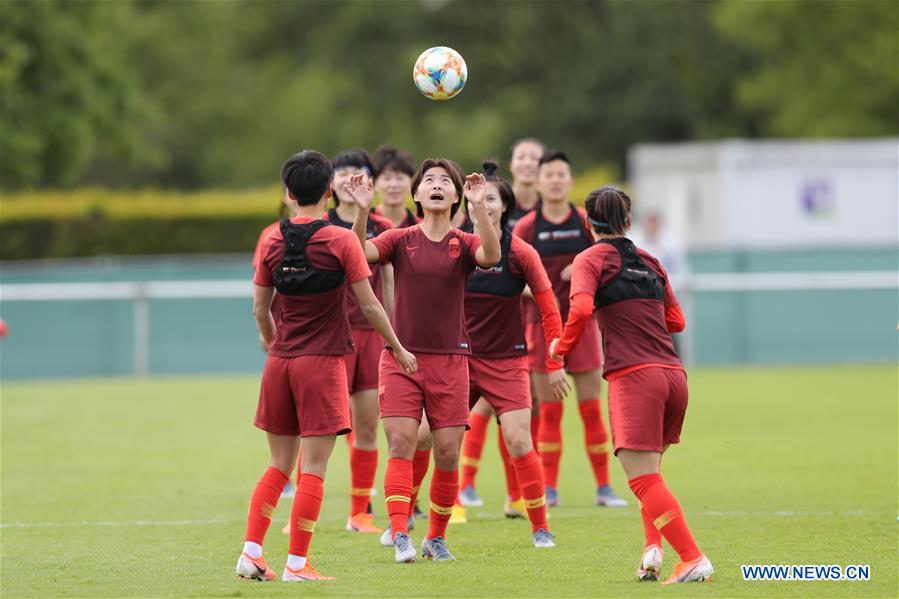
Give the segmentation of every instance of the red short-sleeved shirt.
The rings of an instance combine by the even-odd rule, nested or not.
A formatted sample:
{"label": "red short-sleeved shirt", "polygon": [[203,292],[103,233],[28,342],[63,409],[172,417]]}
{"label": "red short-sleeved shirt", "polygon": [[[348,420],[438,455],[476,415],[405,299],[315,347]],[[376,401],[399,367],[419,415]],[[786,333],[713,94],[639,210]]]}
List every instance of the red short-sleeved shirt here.
{"label": "red short-sleeved shirt", "polygon": [[[339,285],[336,289],[316,295],[296,296],[280,294],[280,311],[275,315],[276,335],[269,347],[270,356],[291,357],[301,355],[342,355],[352,353],[354,348],[346,311],[346,299],[349,285]],[[351,284],[368,278],[371,273],[357,237],[351,231],[335,226],[326,226],[318,231],[311,237],[307,246],[307,254],[310,262],[315,268],[332,271],[341,270],[345,273],[347,284]],[[254,284],[265,287],[273,287],[272,274],[283,258],[284,242],[280,227],[276,227],[262,240],[259,265],[255,270]],[[314,222],[310,218],[295,218],[290,221],[296,224]]]}
{"label": "red short-sleeved shirt", "polygon": [[[474,356],[488,358],[510,357],[527,353],[527,346],[524,334],[521,295],[509,297],[482,293],[467,292],[465,299],[466,324],[471,340]],[[531,289],[533,293],[539,293],[550,288],[551,284],[545,270],[535,249],[519,238],[513,235],[509,249],[509,274],[524,281]],[[504,261],[490,270],[497,273]]]}
{"label": "red short-sleeved shirt", "polygon": [[381,263],[391,262],[394,266],[395,289],[394,326],[397,336],[406,349],[412,352],[443,354],[470,354],[470,341],[465,327],[464,312],[464,296],[467,277],[477,264],[475,254],[480,245],[479,237],[452,228],[441,241],[430,241],[419,226],[388,230],[371,241],[379,251]]}
{"label": "red short-sleeved shirt", "polygon": [[[372,326],[365,317],[354,294],[348,289],[347,298],[347,312],[351,330],[374,330]],[[369,217],[369,225],[367,229],[367,239],[371,239],[384,231],[391,229],[393,226],[389,219],[370,212]],[[377,299],[383,303],[381,280],[381,270],[379,266],[374,266],[370,268],[373,273],[370,279],[370,283]],[[344,221],[337,215],[336,210],[332,209],[327,212],[328,220],[333,224],[350,230],[353,223]]]}
{"label": "red short-sleeved shirt", "polygon": [[[561,276],[562,271],[573,262],[575,256],[593,244],[592,235],[586,225],[586,214],[583,209],[572,206],[568,216],[562,223],[551,223],[544,218],[540,209],[536,209],[524,215],[514,227],[513,232],[536,249],[552,284],[553,290],[559,303],[560,312],[563,322],[567,319],[569,307],[570,281],[563,280]],[[525,303],[525,318],[531,322],[537,322],[541,319],[536,304],[528,299]]]}
{"label": "red short-sleeved shirt", "polygon": [[[667,273],[655,257],[638,248],[639,257],[664,281],[664,301],[645,299],[634,299],[617,302],[603,307],[597,311],[599,326],[602,333],[604,364],[604,373],[608,374],[620,369],[643,364],[656,364],[677,366],[681,364],[668,331],[665,316],[666,309],[673,307],[678,303],[669,283]],[[611,244],[597,243],[574,259],[571,286],[571,297],[581,292],[595,298],[598,289],[608,284],[620,271],[621,259],[617,250]]]}

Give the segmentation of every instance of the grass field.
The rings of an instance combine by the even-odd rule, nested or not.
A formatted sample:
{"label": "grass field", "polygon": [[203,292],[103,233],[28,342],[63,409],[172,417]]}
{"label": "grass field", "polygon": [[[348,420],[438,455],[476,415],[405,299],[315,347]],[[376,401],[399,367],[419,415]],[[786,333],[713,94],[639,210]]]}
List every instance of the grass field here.
{"label": "grass field", "polygon": [[[664,459],[665,478],[682,503],[698,542],[717,568],[712,584],[669,587],[631,581],[642,545],[642,528],[636,507],[614,510],[592,506],[592,477],[582,448],[581,429],[573,401],[567,403],[565,449],[560,487],[563,505],[551,512],[558,548],[540,551],[530,548],[527,524],[500,517],[504,486],[491,427],[478,488],[487,505],[469,512],[469,524],[450,527],[449,542],[459,561],[449,564],[393,565],[391,550],[380,547],[375,536],[357,536],[343,531],[349,499],[346,443],[340,441],[331,462],[323,511],[312,547],[313,561],[321,572],[339,577],[336,582],[300,585],[246,583],[234,579],[233,567],[240,549],[249,494],[268,459],[263,434],[251,426],[259,380],[254,377],[4,383],[2,387],[2,597],[115,596],[493,596],[516,597],[595,596],[746,597],[769,596],[897,596],[897,372],[895,366],[698,370],[690,374],[691,398],[682,443]],[[870,582],[743,582],[740,564],[870,564]],[[290,507],[280,504],[266,547],[269,562],[280,574],[288,541],[279,533]],[[619,465],[612,464],[613,483],[622,496],[632,500]],[[667,549],[664,573],[668,574],[677,556]],[[373,504],[382,521],[384,512],[381,494]]]}

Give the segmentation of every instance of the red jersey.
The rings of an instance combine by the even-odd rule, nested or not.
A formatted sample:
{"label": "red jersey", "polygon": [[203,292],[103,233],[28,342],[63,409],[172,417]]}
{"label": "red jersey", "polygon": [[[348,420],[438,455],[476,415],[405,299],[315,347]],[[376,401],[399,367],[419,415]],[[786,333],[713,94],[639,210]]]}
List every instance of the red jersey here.
{"label": "red jersey", "polygon": [[[413,213],[409,208],[405,208],[405,216],[403,220],[396,228],[407,228],[416,225],[423,220]],[[380,207],[379,205],[371,210],[371,214],[383,217]]]}
{"label": "red jersey", "polygon": [[[269,355],[280,357],[291,357],[303,355],[343,355],[353,353],[354,347],[346,312],[347,285],[339,285],[336,289],[314,295],[297,296],[280,294],[280,310],[274,313],[276,333],[269,347]],[[343,271],[348,285],[368,278],[371,273],[356,235],[351,231],[335,226],[326,226],[318,231],[310,238],[306,248],[309,261],[316,269],[328,271]],[[260,260],[254,276],[254,285],[266,287],[274,287],[272,273],[281,263],[284,253],[284,240],[279,227],[275,228],[261,241]],[[296,224],[309,223],[316,219],[296,218],[290,221]]]}
{"label": "red jersey", "polygon": [[[586,225],[586,212],[570,204],[570,213],[561,223],[553,223],[545,218],[541,210],[535,210],[522,217],[513,229],[513,233],[532,245],[537,251],[552,284],[553,291],[559,303],[560,311],[563,321],[567,318],[569,307],[570,281],[563,280],[561,276],[562,271],[573,262],[576,255],[591,246],[593,242],[592,235]],[[531,322],[539,322],[539,313],[533,301],[527,301],[525,317]]]}
{"label": "red jersey", "polygon": [[681,362],[674,348],[665,313],[676,309],[679,313],[678,302],[669,283],[667,273],[656,258],[641,249],[636,250],[638,256],[656,275],[662,288],[661,299],[626,299],[609,303],[603,301],[603,290],[620,275],[622,261],[619,252],[611,243],[597,243],[575,258],[571,286],[571,295],[586,294],[601,305],[597,311],[599,325],[602,335],[605,375],[624,368],[645,364],[680,366]]}
{"label": "red jersey", "polygon": [[465,313],[467,329],[471,339],[473,356],[481,358],[510,357],[527,354],[527,344],[525,340],[521,296],[524,286],[528,285],[535,294],[550,289],[551,284],[535,249],[506,229],[501,238],[502,257],[499,264],[488,269],[477,268],[469,278],[465,298]]}
{"label": "red jersey", "polygon": [[388,230],[371,241],[379,251],[381,262],[391,262],[394,266],[395,287],[394,328],[401,343],[411,352],[439,354],[471,354],[464,316],[464,296],[467,277],[477,264],[475,254],[481,243],[478,236],[452,229],[439,241],[430,241],[419,226]]}
{"label": "red jersey", "polygon": [[[348,290],[347,295],[347,313],[351,329],[356,330],[373,330],[374,328],[368,321],[363,314],[356,298],[352,291]],[[367,226],[366,239],[371,239],[383,232],[394,227],[388,219],[370,212]],[[371,286],[378,300],[383,304],[381,284],[381,270],[378,265],[370,268],[373,272],[370,281]],[[348,229],[352,229],[352,223],[344,221],[337,214],[336,209],[332,208],[327,212],[327,219],[333,224]]]}

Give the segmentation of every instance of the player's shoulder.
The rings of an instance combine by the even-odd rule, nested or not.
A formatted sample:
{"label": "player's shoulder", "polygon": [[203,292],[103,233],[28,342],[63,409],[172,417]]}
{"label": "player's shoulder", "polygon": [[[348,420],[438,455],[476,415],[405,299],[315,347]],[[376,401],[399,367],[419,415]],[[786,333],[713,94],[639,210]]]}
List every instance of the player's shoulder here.
{"label": "player's shoulder", "polygon": [[516,223],[513,229],[513,233],[524,240],[525,242],[529,242],[529,240],[534,234],[537,210],[533,210],[520,218]]}
{"label": "player's shoulder", "polygon": [[648,251],[636,245],[638,256],[652,268],[657,271],[663,272],[664,270],[659,259],[654,255]]}
{"label": "player's shoulder", "polygon": [[516,234],[513,233],[510,248],[510,252],[512,257],[523,260],[534,259],[539,260],[539,255],[533,246]]}
{"label": "player's shoulder", "polygon": [[394,228],[392,222],[387,218],[383,216],[372,211],[370,214],[370,218],[374,224],[376,228],[381,231],[385,231]]}
{"label": "player's shoulder", "polygon": [[592,262],[597,263],[601,263],[611,256],[617,256],[617,250],[610,243],[605,243],[597,242],[578,254],[575,258],[574,262],[579,263]]}
{"label": "player's shoulder", "polygon": [[480,238],[477,234],[469,233],[458,228],[453,228],[450,233],[461,240],[467,244],[480,243]]}

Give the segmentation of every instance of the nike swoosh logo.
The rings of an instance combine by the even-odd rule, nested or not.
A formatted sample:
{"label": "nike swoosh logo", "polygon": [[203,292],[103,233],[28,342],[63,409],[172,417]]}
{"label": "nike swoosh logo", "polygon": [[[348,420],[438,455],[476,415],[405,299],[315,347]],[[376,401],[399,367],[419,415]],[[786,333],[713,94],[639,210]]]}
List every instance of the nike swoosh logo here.
{"label": "nike swoosh logo", "polygon": [[260,575],[264,575],[266,571],[266,570],[257,564],[254,563],[254,564],[258,571]]}

